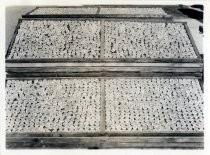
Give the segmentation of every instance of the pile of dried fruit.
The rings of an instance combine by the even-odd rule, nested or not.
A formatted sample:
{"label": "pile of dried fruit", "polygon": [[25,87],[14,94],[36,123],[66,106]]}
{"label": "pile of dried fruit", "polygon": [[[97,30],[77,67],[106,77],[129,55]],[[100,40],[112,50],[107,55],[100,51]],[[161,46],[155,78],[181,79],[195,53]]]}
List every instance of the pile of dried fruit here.
{"label": "pile of dried fruit", "polygon": [[6,112],[7,132],[90,132],[99,131],[100,121],[100,83],[98,79],[63,79],[59,80],[7,80],[6,87],[6,99],[7,105]]}
{"label": "pile of dried fruit", "polygon": [[66,15],[71,14],[96,14],[97,10],[97,8],[75,8],[77,7],[73,8],[74,7],[70,8],[72,7],[67,8],[69,7],[64,8],[66,7],[62,8],[39,8],[30,13],[30,15],[40,15],[45,14],[49,15],[58,14],[68,14]]}
{"label": "pile of dried fruit", "polygon": [[202,92],[199,83],[197,79],[163,79],[159,78],[149,79],[125,79],[121,78],[119,79],[114,79],[106,80],[106,125],[106,130],[110,132],[116,132],[120,131],[127,132],[133,131],[148,132],[181,131],[203,131],[203,101]]}
{"label": "pile of dried fruit", "polygon": [[77,79],[43,80],[7,80],[6,85],[6,89],[7,115],[6,119],[7,123],[7,132],[100,132],[101,108],[102,101],[101,98],[101,92],[105,92],[105,123],[107,132],[116,132],[120,131],[127,132],[137,131],[142,132],[165,132],[169,131],[173,132],[180,131],[203,131],[203,102],[202,98],[203,94],[197,79],[182,79],[148,78],[129,78],[105,79],[105,91],[101,90],[102,82],[97,78],[91,78],[87,79]]}
{"label": "pile of dried fruit", "polygon": [[160,17],[165,16],[168,14],[161,8],[103,8],[103,6],[100,10],[100,14],[137,14],[141,16],[142,17]]}
{"label": "pile of dried fruit", "polygon": [[183,24],[179,23],[171,23],[141,22],[119,21],[120,22],[112,21],[105,21],[105,57],[108,58],[152,58],[150,59],[157,58],[197,58],[191,42],[185,29]]}
{"label": "pile of dried fruit", "polygon": [[7,59],[40,58],[99,58],[100,54],[100,21],[82,21],[72,20],[74,21],[66,20],[57,21],[43,20],[31,20],[29,21],[22,21],[18,30],[18,33],[16,37],[10,53]]}

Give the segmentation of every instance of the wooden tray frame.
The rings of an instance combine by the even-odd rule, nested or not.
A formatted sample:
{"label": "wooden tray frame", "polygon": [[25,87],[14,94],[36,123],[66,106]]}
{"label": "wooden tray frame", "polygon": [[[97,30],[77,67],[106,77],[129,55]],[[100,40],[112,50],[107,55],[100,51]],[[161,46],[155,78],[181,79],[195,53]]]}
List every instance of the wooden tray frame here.
{"label": "wooden tray frame", "polygon": [[[63,132],[48,132],[44,133],[39,132],[23,133],[6,133],[6,147],[9,149],[19,149],[32,148],[36,149],[45,148],[84,148],[92,149],[111,148],[159,148],[186,149],[204,149],[204,132],[138,132],[134,131],[130,132],[105,132],[105,100],[103,100],[105,97],[104,83],[104,79],[115,78],[152,78],[156,77],[163,78],[197,78],[200,82],[201,77],[189,75],[188,76],[183,74],[179,76],[173,74],[169,75],[165,75],[157,74],[153,76],[146,74],[139,77],[135,75],[126,77],[108,77],[104,77],[97,76],[100,80],[101,86],[101,114],[100,132],[86,132],[82,133],[78,132],[73,133]],[[73,76],[67,77],[61,76],[63,77],[35,77],[31,76],[27,77],[18,77],[14,76],[8,77],[7,76],[7,80],[18,80],[41,79],[53,79],[86,78],[95,78],[95,76],[89,77]]]}
{"label": "wooden tray frame", "polygon": [[[173,19],[171,15],[166,15],[158,17],[143,17],[139,14],[100,14],[100,10],[105,7],[112,8],[118,7],[119,8],[153,8],[162,7],[164,11],[164,7],[166,6],[160,5],[121,5],[85,5],[81,6],[41,6],[37,7],[24,15],[22,15],[22,18],[120,18],[118,17],[125,18],[139,18],[144,19],[149,18],[154,20],[158,19],[157,20],[161,19],[164,20],[168,20],[172,21]],[[33,15],[29,13],[31,13],[40,8],[95,8],[98,10],[94,13],[96,14],[52,14],[39,14]]]}
{"label": "wooden tray frame", "polygon": [[[64,63],[71,62],[88,62],[92,63],[97,62],[106,62],[111,63],[109,62],[114,62],[119,63],[117,62],[132,63],[156,63],[160,62],[167,63],[201,63],[203,62],[201,58],[192,36],[186,22],[171,22],[174,23],[179,23],[183,24],[186,30],[193,47],[196,55],[197,55],[197,59],[176,59],[172,58],[164,59],[136,59],[138,58],[130,59],[108,59],[104,58],[94,59],[77,59],[73,58],[67,59],[7,59],[8,56],[14,43],[19,28],[22,21],[33,20],[56,20],[54,21],[61,20],[82,20],[101,21],[101,53],[103,56],[104,43],[104,39],[103,39],[105,36],[103,26],[104,21],[143,21],[140,19],[130,19],[116,18],[118,19],[112,18],[107,19],[103,18],[81,18],[77,19],[73,18],[53,18],[55,19],[50,18],[46,18],[42,19],[38,18],[29,19],[31,18],[27,18],[25,19],[19,19],[18,23],[16,27],[15,31],[6,53],[6,63],[32,63],[36,62],[47,63],[52,62],[50,63],[61,62],[66,62]],[[163,22],[166,23],[172,23],[168,21],[155,21],[147,20],[147,21],[155,23]]]}

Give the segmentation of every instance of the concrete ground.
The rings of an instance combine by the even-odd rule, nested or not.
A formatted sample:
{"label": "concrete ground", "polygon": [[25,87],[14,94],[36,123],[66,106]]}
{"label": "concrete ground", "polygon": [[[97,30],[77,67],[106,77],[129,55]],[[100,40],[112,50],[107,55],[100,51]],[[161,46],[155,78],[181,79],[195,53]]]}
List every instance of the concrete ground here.
{"label": "concrete ground", "polygon": [[6,45],[6,51],[8,47],[11,40],[17,24],[18,23],[18,19],[21,18],[22,15],[25,14],[35,8],[35,6],[10,6],[12,7],[7,7],[6,10],[6,14],[5,12],[6,16],[5,20],[6,28],[6,35],[5,37],[6,41],[5,39]]}

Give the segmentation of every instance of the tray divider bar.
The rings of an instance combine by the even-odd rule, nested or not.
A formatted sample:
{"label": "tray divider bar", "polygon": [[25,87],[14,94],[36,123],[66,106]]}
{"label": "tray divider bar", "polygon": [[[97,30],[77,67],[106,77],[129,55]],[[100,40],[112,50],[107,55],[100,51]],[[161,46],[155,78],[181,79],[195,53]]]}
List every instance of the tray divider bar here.
{"label": "tray divider bar", "polygon": [[98,15],[100,12],[101,8],[99,7],[97,7],[96,15]]}
{"label": "tray divider bar", "polygon": [[104,58],[105,50],[105,20],[104,19],[100,21],[100,38],[101,36],[100,40],[101,38],[100,42],[101,46],[100,50],[101,50],[100,58],[103,59]]}
{"label": "tray divider bar", "polygon": [[101,111],[100,116],[101,114],[100,119],[100,128],[101,134],[104,134],[105,133],[106,123],[106,116],[105,112],[106,114],[105,107],[106,102],[105,99],[105,80],[104,78],[100,78],[101,88],[101,109],[100,113]]}

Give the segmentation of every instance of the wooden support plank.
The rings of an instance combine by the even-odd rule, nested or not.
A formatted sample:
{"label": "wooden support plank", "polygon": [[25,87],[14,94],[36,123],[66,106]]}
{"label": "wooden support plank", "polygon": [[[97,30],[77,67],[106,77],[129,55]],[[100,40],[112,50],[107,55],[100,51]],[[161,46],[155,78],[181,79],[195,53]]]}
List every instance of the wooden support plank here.
{"label": "wooden support plank", "polygon": [[[74,20],[75,21],[83,21],[88,20],[95,21],[99,21],[103,20],[108,21],[125,21],[138,22],[142,22],[142,19],[140,18],[134,18],[136,19],[130,18],[112,18],[114,17],[108,18],[93,18],[95,17],[89,18],[85,17],[77,19],[72,17],[73,18],[69,18],[69,17],[67,18],[21,18],[18,20],[25,21],[29,21],[33,20],[38,21],[48,20],[53,21],[51,20],[55,21],[59,21],[63,20],[62,21],[66,20],[70,21]],[[146,22],[147,21],[151,23],[178,23],[183,24],[187,22],[175,21],[166,21],[160,20],[154,21],[150,19],[146,20],[143,20],[143,22]]]}
{"label": "wooden support plank", "polygon": [[82,59],[78,58],[79,59],[70,58],[72,59],[57,59],[51,58],[53,59],[47,59],[42,58],[38,59],[6,59],[6,63],[60,63],[58,62],[66,63],[97,63],[203,63],[203,60],[201,59],[176,59],[172,58],[162,59],[140,59],[136,58],[122,59],[101,59],[103,58],[98,59],[94,59],[90,58],[91,59],[86,58]]}
{"label": "wooden support plank", "polygon": [[186,68],[168,67],[128,67],[49,67],[43,68],[45,67],[29,68],[18,68],[15,67],[11,68],[6,68],[6,71],[9,73],[25,73],[32,72],[47,73],[47,72],[51,73],[62,72],[66,73],[69,72],[69,73],[73,72],[77,73],[88,72],[141,72],[146,73],[151,72],[163,72],[161,73],[168,72],[176,72],[183,73],[188,72],[194,73],[203,72],[203,68]]}
{"label": "wooden support plank", "polygon": [[202,149],[204,146],[203,141],[203,137],[34,137],[22,138],[10,137],[6,139],[6,146],[8,149],[27,148],[87,148],[91,149],[96,148],[94,149],[103,148],[168,148],[173,148],[198,149]]}
{"label": "wooden support plank", "polygon": [[65,15],[67,14],[52,15],[48,14],[44,15],[38,14],[40,15],[22,15],[22,18],[108,18],[106,19],[111,18],[121,18],[128,19],[126,18],[133,19],[141,19],[145,21],[151,21],[149,20],[158,21],[173,21],[173,18],[170,16],[164,15],[166,16],[158,17],[150,17],[148,20],[148,17],[142,17],[142,15],[124,14],[99,14],[95,13],[97,14],[73,14]]}
{"label": "wooden support plank", "polygon": [[[165,5],[143,5],[129,4],[123,5],[115,4],[109,5],[105,4],[102,4],[98,5],[85,5],[83,6],[90,7],[100,7],[101,8],[105,7],[108,8],[106,7],[111,8],[117,8],[115,7],[122,8],[162,8],[167,6]],[[173,6],[175,5],[166,5],[169,7]],[[52,6],[47,6],[50,7]]]}
{"label": "wooden support plank", "polygon": [[6,137],[17,137],[21,138],[26,137],[24,138],[31,137],[97,137],[101,136],[114,137],[135,137],[135,136],[140,137],[203,137],[205,133],[201,132],[176,132],[166,131],[164,132],[104,132],[103,134],[100,132],[70,132],[72,133],[66,132],[32,132],[24,133],[26,132],[20,133],[21,132],[13,133],[6,133]]}
{"label": "wooden support plank", "polygon": [[151,66],[158,67],[203,67],[203,63],[119,63],[121,62],[115,63],[112,62],[108,63],[86,63],[82,63],[74,62],[76,63],[71,63],[65,62],[67,63],[7,63],[6,66],[7,68],[12,67],[31,67],[29,68],[34,67],[153,67]]}
{"label": "wooden support plank", "polygon": [[[186,142],[191,143],[199,143],[204,142],[203,137],[129,137],[125,136],[127,137],[50,137],[52,138],[46,137],[27,137],[21,138],[22,141],[27,142],[32,142],[45,140],[47,142],[57,141],[61,140],[64,142],[68,142],[70,139],[72,142],[76,142],[79,140],[84,142],[86,141],[93,142],[98,141],[111,142],[109,143],[113,142],[126,143],[124,142],[130,143],[134,142],[134,141],[138,143],[147,142],[158,143],[162,142],[175,143],[182,143]],[[11,137],[7,139],[7,142],[16,142],[21,139],[19,138],[21,137]]]}
{"label": "wooden support plank", "polygon": [[66,73],[62,72],[58,73],[50,73],[48,72],[44,73],[34,72],[32,73],[28,72],[22,73],[13,72],[7,74],[7,79],[37,79],[42,78],[40,79],[46,78],[44,79],[61,78],[67,78],[72,77],[76,78],[83,77],[81,78],[92,77],[99,77],[114,78],[112,77],[119,78],[135,78],[158,78],[156,77],[163,78],[188,78],[192,79],[193,78],[202,79],[202,73],[186,73],[188,72],[182,73],[179,72],[175,73],[170,72],[160,73],[154,73],[130,72],[83,72],[77,73],[79,72],[73,73]]}

